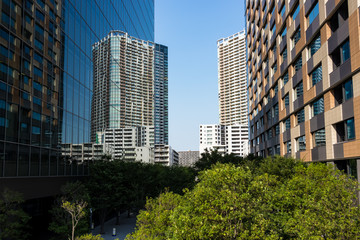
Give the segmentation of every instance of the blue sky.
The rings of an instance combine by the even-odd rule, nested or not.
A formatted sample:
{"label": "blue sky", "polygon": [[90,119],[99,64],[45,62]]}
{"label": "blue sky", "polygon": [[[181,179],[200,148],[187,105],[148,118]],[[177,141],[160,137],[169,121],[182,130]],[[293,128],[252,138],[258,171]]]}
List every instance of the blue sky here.
{"label": "blue sky", "polygon": [[155,42],[168,46],[169,50],[169,143],[176,151],[199,150],[199,124],[218,124],[218,93],[217,70],[217,40],[231,35],[245,28],[244,7],[244,0],[155,0]]}

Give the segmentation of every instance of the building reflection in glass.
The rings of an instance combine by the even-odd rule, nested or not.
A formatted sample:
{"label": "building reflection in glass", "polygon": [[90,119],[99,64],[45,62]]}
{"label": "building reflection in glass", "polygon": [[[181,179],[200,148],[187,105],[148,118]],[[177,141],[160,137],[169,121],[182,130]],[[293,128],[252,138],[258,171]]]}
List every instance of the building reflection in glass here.
{"label": "building reflection in glass", "polygon": [[91,45],[96,42],[113,29],[120,29],[142,39],[154,41],[154,1],[148,1],[74,0],[70,1],[66,0],[1,0],[0,5],[1,18],[0,23],[0,177],[50,176],[79,175],[87,174],[87,169],[85,165],[86,161],[70,158],[61,152],[64,144],[81,144],[90,142],[90,130],[93,69]]}

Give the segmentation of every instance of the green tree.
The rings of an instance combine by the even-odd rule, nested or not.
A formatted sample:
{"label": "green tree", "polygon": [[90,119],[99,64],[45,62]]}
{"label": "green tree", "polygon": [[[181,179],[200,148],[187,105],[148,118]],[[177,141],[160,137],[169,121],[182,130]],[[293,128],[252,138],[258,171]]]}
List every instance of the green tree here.
{"label": "green tree", "polygon": [[22,196],[20,193],[6,189],[2,193],[0,197],[0,239],[12,239],[16,240],[27,239],[29,235],[26,230],[27,223],[31,218],[24,212],[22,208],[22,204],[24,201]]}
{"label": "green tree", "polygon": [[150,239],[357,239],[360,234],[360,213],[357,199],[358,183],[341,172],[325,164],[312,164],[306,165],[293,159],[276,157],[258,162],[256,171],[245,163],[238,166],[231,164],[216,164],[210,169],[199,173],[199,181],[192,190],[187,190],[183,196],[178,195],[162,194],[156,199],[148,200],[146,210],[139,212],[136,231],[127,239],[142,239],[141,235],[145,235]]}
{"label": "green tree", "polygon": [[310,164],[308,167],[299,165],[295,169],[295,173],[293,177],[277,188],[270,204],[272,211],[269,216],[273,224],[272,228],[277,230],[279,235],[285,239],[289,238],[304,239],[357,239],[360,235],[360,214],[357,202],[358,183],[344,174],[330,166],[323,164]]}
{"label": "green tree", "polygon": [[77,201],[79,202],[72,203],[68,201],[63,201],[61,207],[66,210],[65,211],[69,213],[71,217],[71,227],[72,225],[71,232],[71,238],[68,239],[75,240],[75,231],[78,224],[81,219],[86,215],[85,211],[86,205],[87,207],[87,202],[81,201]]}
{"label": "green tree", "polygon": [[224,163],[222,164],[230,163],[235,165],[236,166],[246,166],[250,168],[251,170],[256,169],[263,160],[263,159],[264,158],[255,156],[252,154],[250,154],[244,158],[242,157],[237,156],[233,154],[226,154],[222,155],[216,150],[209,151],[206,149],[204,153],[201,154],[201,158],[194,164],[194,169],[198,172],[209,169],[215,165],[217,163]]}
{"label": "green tree", "polygon": [[[70,216],[61,206],[63,201],[68,201],[72,203],[82,201],[89,202],[90,198],[87,190],[84,184],[79,181],[74,182],[69,182],[62,186],[61,191],[62,194],[55,199],[54,204],[50,212],[52,217],[51,221],[49,225],[49,230],[57,234],[51,239],[57,239],[59,240],[68,239],[71,235],[72,228]],[[85,208],[86,216],[80,220],[76,229],[75,235],[81,235],[89,232],[89,222],[87,213],[89,212],[89,208]]]}
{"label": "green tree", "polygon": [[86,183],[89,193],[91,201],[91,205],[99,217],[100,223],[100,232],[101,234],[105,233],[104,224],[106,218],[111,211],[113,211],[126,202],[125,197],[127,197],[126,188],[129,186],[124,183],[124,169],[121,161],[117,160],[113,161],[98,161],[94,164],[90,166],[90,175]]}
{"label": "green tree", "polygon": [[171,225],[170,215],[171,215],[173,209],[178,206],[181,200],[181,196],[177,194],[170,192],[166,192],[159,195],[159,197],[155,199],[150,198],[148,199],[145,207],[146,211],[140,211],[140,212],[137,218],[137,224],[136,231],[128,236],[127,236],[126,240],[139,239],[166,239],[167,230]]}

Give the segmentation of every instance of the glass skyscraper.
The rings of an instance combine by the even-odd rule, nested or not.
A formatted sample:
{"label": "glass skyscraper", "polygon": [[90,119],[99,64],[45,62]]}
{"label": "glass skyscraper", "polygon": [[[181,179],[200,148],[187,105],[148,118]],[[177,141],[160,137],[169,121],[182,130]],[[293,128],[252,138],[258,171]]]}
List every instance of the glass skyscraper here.
{"label": "glass skyscraper", "polygon": [[0,3],[0,160],[0,180],[6,178],[6,186],[25,193],[26,198],[34,198],[53,194],[60,181],[70,176],[77,176],[87,174],[86,164],[80,164],[61,155],[61,144],[78,144],[90,142],[91,101],[93,92],[93,78],[92,45],[114,30],[121,30],[137,38],[154,42],[154,0],[126,0],[120,1],[108,0],[3,0]]}
{"label": "glass skyscraper", "polygon": [[156,44],[155,47],[155,51],[154,74],[154,138],[155,144],[168,144],[168,50],[167,46]]}

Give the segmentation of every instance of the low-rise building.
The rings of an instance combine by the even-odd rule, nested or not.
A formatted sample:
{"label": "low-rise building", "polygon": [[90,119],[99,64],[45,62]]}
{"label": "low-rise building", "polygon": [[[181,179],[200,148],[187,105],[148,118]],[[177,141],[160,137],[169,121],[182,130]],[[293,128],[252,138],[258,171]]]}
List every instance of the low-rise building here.
{"label": "low-rise building", "polygon": [[200,126],[200,142],[199,153],[200,155],[206,151],[217,150],[221,154],[229,154],[233,153],[237,156],[241,156],[242,157],[248,155],[249,151],[248,144],[248,127],[245,125],[240,125],[240,124],[228,126],[219,124],[205,124]]}
{"label": "low-rise building", "polygon": [[143,126],[139,127],[131,127],[125,128],[107,129],[102,132],[97,132],[97,135],[96,139],[97,143],[104,145],[104,149],[107,149],[112,155],[114,159],[121,159],[131,161],[139,161],[149,163],[153,163],[154,157],[154,128],[151,126]]}
{"label": "low-rise building", "polygon": [[192,151],[188,150],[190,151],[180,151],[178,152],[179,156],[179,165],[186,166],[192,166],[194,165],[197,160],[198,162],[199,156],[199,151]]}
{"label": "low-rise building", "polygon": [[156,144],[154,150],[154,162],[160,164],[168,166],[178,165],[179,163],[179,156],[178,152],[171,148],[171,146],[162,144]]}

